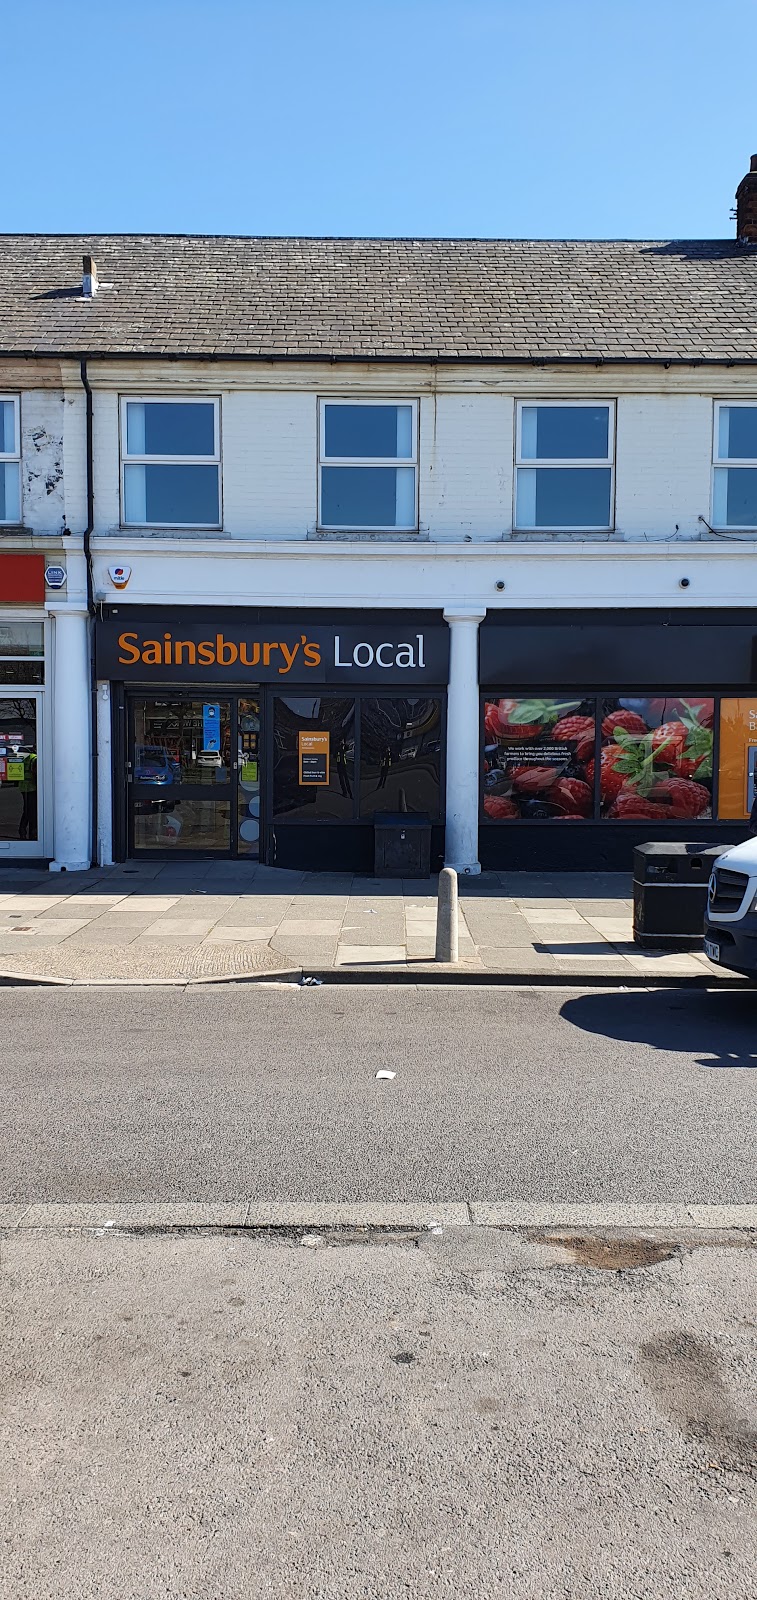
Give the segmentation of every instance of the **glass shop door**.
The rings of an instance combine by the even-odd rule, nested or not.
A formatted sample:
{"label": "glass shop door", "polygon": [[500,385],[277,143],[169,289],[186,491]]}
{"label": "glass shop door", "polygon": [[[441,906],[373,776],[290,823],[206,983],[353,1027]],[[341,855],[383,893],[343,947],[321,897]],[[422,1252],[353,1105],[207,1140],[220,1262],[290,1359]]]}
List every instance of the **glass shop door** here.
{"label": "glass shop door", "polygon": [[129,699],[127,777],[129,797],[129,854],[149,853],[258,858],[260,837],[260,696],[252,691],[246,696],[219,694],[217,699],[172,691],[160,696],[134,696]]}
{"label": "glass shop door", "polygon": [[[42,838],[42,799],[43,789],[40,749],[42,694],[26,687],[0,690],[0,864],[14,858],[39,856],[43,853]],[[71,760],[76,759],[76,753],[71,751]]]}

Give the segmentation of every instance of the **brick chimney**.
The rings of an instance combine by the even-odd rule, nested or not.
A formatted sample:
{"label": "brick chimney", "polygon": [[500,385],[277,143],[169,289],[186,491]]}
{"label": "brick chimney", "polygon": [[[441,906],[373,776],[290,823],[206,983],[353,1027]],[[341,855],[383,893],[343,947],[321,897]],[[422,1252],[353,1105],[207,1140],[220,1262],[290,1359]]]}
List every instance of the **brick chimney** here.
{"label": "brick chimney", "polygon": [[737,239],[741,243],[757,244],[757,155],[751,155],[750,170],[741,181],[736,192]]}

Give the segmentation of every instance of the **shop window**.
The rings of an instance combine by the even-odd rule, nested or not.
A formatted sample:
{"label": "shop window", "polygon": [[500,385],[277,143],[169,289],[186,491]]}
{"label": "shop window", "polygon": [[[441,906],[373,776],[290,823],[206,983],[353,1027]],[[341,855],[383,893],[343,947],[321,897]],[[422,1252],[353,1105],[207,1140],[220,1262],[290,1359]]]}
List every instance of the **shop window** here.
{"label": "shop window", "polygon": [[312,698],[275,698],[273,722],[273,816],[275,822],[352,820],[355,809],[354,789],[355,773],[355,702],[351,699],[324,696]]}
{"label": "shop window", "polygon": [[754,529],[757,525],[757,405],[741,403],[716,405],[715,412],[712,521],[717,528]]}
{"label": "shop window", "polygon": [[38,841],[38,736],[36,699],[0,698],[0,841],[32,843]]}
{"label": "shop window", "polygon": [[718,816],[724,820],[744,820],[749,817],[757,790],[757,698],[723,699],[720,703],[720,733],[718,787]]}
{"label": "shop window", "polygon": [[215,400],[190,401],[136,400],[125,399],[121,410],[123,520],[126,525],[218,528],[220,524],[220,463],[219,402]]}
{"label": "shop window", "polygon": [[372,818],[377,811],[402,811],[427,814],[434,822],[441,816],[441,761],[442,701],[437,698],[362,698],[360,711],[360,818]]}
{"label": "shop window", "polygon": [[489,699],[484,707],[484,815],[489,821],[530,820],[586,820],[594,814],[593,774],[595,743],[595,703],[593,699],[526,697]]}
{"label": "shop window", "polygon": [[41,684],[44,680],[44,631],[42,622],[27,622],[0,623],[0,684]]}
{"label": "shop window", "polygon": [[515,526],[520,530],[569,530],[598,531],[612,527],[612,478],[614,407],[609,403],[557,403],[519,404],[517,417]]}
{"label": "shop window", "polygon": [[697,696],[662,696],[643,698],[631,697],[606,699],[601,703],[600,816],[633,822],[702,819],[712,817],[714,699]]}
{"label": "shop window", "polygon": [[326,530],[414,531],[417,527],[417,402],[347,402],[322,400],[320,407],[319,450],[319,525]]}
{"label": "shop window", "polygon": [[18,397],[0,396],[0,524],[18,525],[21,520],[20,462],[20,426]]}

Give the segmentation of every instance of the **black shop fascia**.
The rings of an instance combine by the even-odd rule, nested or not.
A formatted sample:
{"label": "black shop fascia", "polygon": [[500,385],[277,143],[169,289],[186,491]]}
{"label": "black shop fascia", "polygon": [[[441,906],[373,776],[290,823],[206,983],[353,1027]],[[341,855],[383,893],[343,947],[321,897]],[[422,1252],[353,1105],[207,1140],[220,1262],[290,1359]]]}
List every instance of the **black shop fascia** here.
{"label": "black shop fascia", "polygon": [[308,616],[268,609],[222,610],[117,606],[105,607],[96,625],[96,678],[111,682],[114,789],[114,848],[119,860],[135,855],[257,858],[270,864],[325,870],[372,870],[374,813],[401,810],[429,815],[433,826],[432,849],[438,866],[443,859],[444,755],[449,648],[448,628],[439,612],[323,612]]}
{"label": "black shop fascia", "polygon": [[631,870],[634,845],[651,840],[733,844],[744,838],[757,782],[757,612],[752,609],[681,609],[535,610],[490,614],[480,628],[481,773],[479,853],[483,868],[518,870]]}

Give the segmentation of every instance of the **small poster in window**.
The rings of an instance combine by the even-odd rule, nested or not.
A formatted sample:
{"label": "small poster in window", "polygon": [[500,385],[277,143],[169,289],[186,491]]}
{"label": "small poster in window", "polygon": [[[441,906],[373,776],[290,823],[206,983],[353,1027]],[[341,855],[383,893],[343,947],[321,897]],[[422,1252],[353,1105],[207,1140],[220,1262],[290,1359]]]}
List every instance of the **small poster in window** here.
{"label": "small poster in window", "polygon": [[307,732],[299,731],[298,736],[299,786],[315,785],[328,786],[330,779],[329,771],[330,759],[330,732]]}

